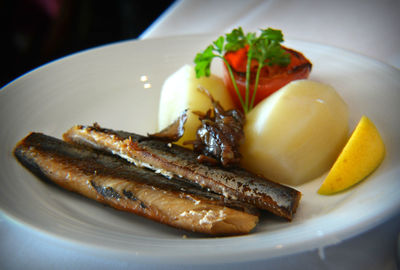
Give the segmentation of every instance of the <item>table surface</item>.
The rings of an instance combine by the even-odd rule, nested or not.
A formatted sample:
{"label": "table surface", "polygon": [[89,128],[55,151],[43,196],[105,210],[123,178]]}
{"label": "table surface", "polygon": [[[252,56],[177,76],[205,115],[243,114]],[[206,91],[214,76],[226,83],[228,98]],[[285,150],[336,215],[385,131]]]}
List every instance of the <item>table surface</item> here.
{"label": "table surface", "polygon": [[[379,1],[323,1],[313,0],[297,1],[293,0],[279,1],[264,1],[258,0],[236,1],[229,0],[212,1],[178,0],[154,22],[139,38],[144,39],[175,35],[229,32],[233,27],[241,26],[247,31],[255,31],[260,27],[271,27],[281,29],[287,38],[298,39],[334,46],[362,54],[398,68],[400,68],[400,1],[383,0]],[[368,231],[335,245],[288,256],[242,264],[209,265],[193,266],[189,269],[259,269],[292,269],[301,266],[311,269],[397,269],[397,262],[400,227],[400,214],[381,221],[380,225]],[[53,239],[22,226],[0,215],[0,269],[169,269],[169,267],[148,263],[142,264],[110,257],[104,258],[90,250],[76,250],[62,241]],[[182,266],[175,266],[170,269],[188,269]]]}

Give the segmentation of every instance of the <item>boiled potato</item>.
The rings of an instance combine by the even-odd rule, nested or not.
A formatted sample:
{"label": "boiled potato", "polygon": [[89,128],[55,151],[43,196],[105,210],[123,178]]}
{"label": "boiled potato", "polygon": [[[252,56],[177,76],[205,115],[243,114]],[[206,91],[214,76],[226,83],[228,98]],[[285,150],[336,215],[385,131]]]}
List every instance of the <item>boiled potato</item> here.
{"label": "boiled potato", "polygon": [[257,105],[247,116],[246,123],[244,128],[245,136],[245,141],[241,148],[241,152],[243,156],[242,165],[251,171],[261,174],[271,180],[290,185],[298,185],[319,176],[330,168],[340,152],[348,137],[348,109],[346,104],[334,89],[327,85],[308,80],[298,80],[290,83]]}
{"label": "boiled potato", "polygon": [[177,143],[182,145],[183,141],[194,140],[196,137],[196,131],[200,125],[200,120],[198,120],[198,116],[193,114],[192,111],[196,111],[205,112],[213,106],[209,98],[203,93],[198,90],[199,86],[208,90],[214,98],[220,102],[224,109],[229,109],[233,108],[233,103],[229,95],[221,78],[214,75],[197,79],[195,74],[194,67],[189,65],[185,65],[174,73],[164,82],[161,93],[158,118],[158,129],[161,130],[174,122],[185,109],[189,109],[187,121],[184,127],[185,131],[183,136]]}

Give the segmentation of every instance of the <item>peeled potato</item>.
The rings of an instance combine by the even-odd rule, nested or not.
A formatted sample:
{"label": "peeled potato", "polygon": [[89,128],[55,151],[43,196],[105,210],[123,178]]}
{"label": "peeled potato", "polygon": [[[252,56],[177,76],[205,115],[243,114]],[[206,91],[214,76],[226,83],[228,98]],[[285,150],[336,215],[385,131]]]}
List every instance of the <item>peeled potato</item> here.
{"label": "peeled potato", "polygon": [[194,140],[196,136],[196,131],[200,124],[200,120],[198,120],[198,116],[194,115],[191,111],[196,111],[205,112],[213,106],[209,98],[203,93],[198,90],[199,86],[208,90],[215,100],[218,100],[224,109],[231,109],[234,105],[229,95],[221,78],[214,75],[197,79],[195,74],[194,67],[189,65],[185,65],[174,73],[164,82],[161,93],[158,118],[158,129],[161,130],[174,122],[185,109],[189,109],[187,121],[184,127],[185,131],[183,137],[176,143],[181,144],[185,141]]}
{"label": "peeled potato", "polygon": [[339,154],[347,139],[348,133],[348,110],[346,104],[333,88],[327,85],[308,80],[299,80],[290,83],[257,105],[247,116],[244,129],[245,135],[245,141],[241,148],[241,152],[243,156],[242,165],[253,172],[261,174],[271,180],[290,185],[299,185],[320,175],[329,169]]}

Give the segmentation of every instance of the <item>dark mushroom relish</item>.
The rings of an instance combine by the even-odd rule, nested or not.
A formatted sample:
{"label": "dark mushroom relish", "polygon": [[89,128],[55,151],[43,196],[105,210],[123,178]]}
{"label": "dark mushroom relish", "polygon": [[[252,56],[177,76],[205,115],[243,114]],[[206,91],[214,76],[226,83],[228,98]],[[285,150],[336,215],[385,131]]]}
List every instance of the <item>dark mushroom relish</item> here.
{"label": "dark mushroom relish", "polygon": [[225,111],[222,107],[219,102],[214,100],[210,93],[205,89],[198,88],[199,90],[206,94],[210,99],[213,105],[213,109],[208,110],[205,114],[200,112],[192,112],[198,115],[201,122],[201,124],[196,133],[196,140],[185,142],[185,144],[192,144],[194,151],[199,153],[198,161],[203,163],[216,164],[220,163],[225,167],[237,165],[239,163],[241,156],[239,152],[239,147],[244,139],[243,127],[245,119],[244,115],[241,111],[233,109]]}

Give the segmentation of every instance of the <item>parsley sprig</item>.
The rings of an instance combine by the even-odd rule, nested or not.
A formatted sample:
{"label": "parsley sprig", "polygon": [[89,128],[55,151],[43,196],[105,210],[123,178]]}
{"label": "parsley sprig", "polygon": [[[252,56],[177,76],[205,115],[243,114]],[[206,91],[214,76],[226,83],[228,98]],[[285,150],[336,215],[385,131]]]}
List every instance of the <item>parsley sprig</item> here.
{"label": "parsley sprig", "polygon": [[[220,58],[226,65],[235,90],[245,114],[247,114],[253,107],[261,70],[265,65],[278,65],[285,66],[290,63],[290,57],[280,45],[283,40],[283,35],[281,31],[270,28],[261,30],[259,37],[254,33],[248,33],[245,35],[241,27],[238,28],[233,29],[231,33],[221,36],[210,45],[202,52],[198,53],[194,59],[196,76],[198,78],[205,76],[210,76],[210,72],[211,63],[214,58]],[[236,51],[247,46],[249,46],[247,54],[246,71],[246,90],[244,100],[240,93],[233,74],[232,68],[224,56],[228,52]],[[254,58],[258,63],[253,93],[250,100],[250,83],[251,63]]]}

